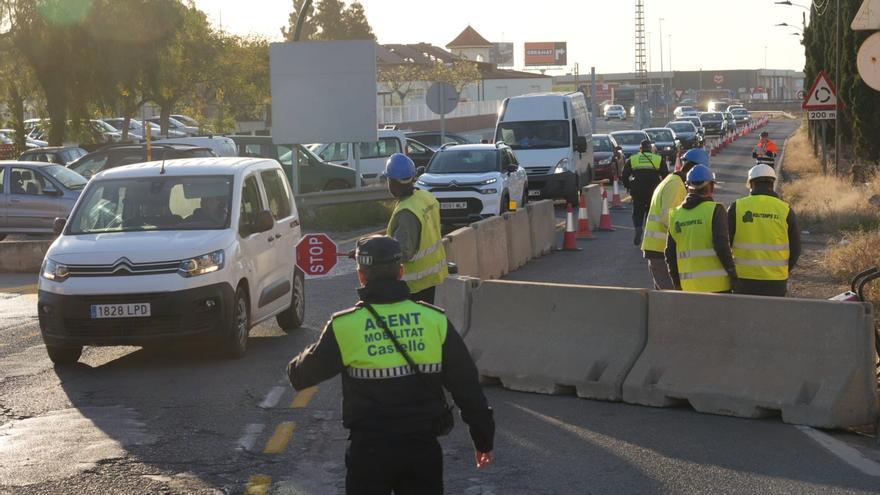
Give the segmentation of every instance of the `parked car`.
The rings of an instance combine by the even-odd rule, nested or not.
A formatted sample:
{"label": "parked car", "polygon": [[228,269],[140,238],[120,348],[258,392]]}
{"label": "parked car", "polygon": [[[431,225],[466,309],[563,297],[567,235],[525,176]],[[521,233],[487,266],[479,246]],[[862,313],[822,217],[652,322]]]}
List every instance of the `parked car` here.
{"label": "parked car", "polygon": [[619,176],[625,164],[625,159],[621,148],[611,134],[592,134],[593,156],[594,180],[599,180],[606,179],[611,180]]}
{"label": "parked car", "polygon": [[15,145],[13,140],[2,134],[0,134],[0,160],[8,160],[13,158],[15,154]]}
{"label": "parked car", "polygon": [[677,119],[681,119],[682,117],[693,116],[699,116],[699,111],[695,108],[691,106],[679,106],[674,109],[673,116]]}
{"label": "parked car", "polygon": [[[142,141],[146,139],[146,125],[150,126],[151,139],[177,138],[188,137],[186,133],[173,130],[169,130],[168,134],[162,135],[160,126],[151,122],[145,123],[135,119],[129,119],[129,130],[128,134],[129,140]],[[124,122],[124,118],[104,118],[103,121],[112,126],[121,133]]]}
{"label": "parked car", "polygon": [[623,105],[610,105],[605,108],[604,115],[606,121],[613,119],[617,119],[623,121],[625,121],[627,117],[627,113]]}
{"label": "parked car", "polygon": [[[176,119],[173,117],[169,117],[168,128],[169,132],[173,130],[184,134],[188,136],[195,136],[200,133],[198,127],[189,126]],[[145,120],[155,124],[161,126],[161,117],[156,116]]]}
{"label": "parked car", "polygon": [[441,144],[441,133],[437,131],[418,131],[414,132],[408,132],[405,134],[407,138],[412,139],[426,146],[435,152],[444,144],[470,144],[471,141],[465,137],[454,133],[445,133],[443,137],[443,141]]}
{"label": "parked car", "polygon": [[87,154],[87,151],[77,146],[67,146],[63,147],[47,147],[30,149],[21,154],[19,161],[27,161],[53,163],[67,166],[81,157]]}
{"label": "parked car", "polygon": [[649,128],[643,129],[655,146],[655,153],[663,157],[667,165],[674,164],[679,152],[681,145],[674,131],[665,127]]}
{"label": "parked car", "polygon": [[196,131],[202,134],[208,134],[212,133],[211,129],[203,126],[196,120],[188,116],[180,114],[172,114],[170,118],[173,118],[179,122],[190,128],[196,129]]}
{"label": "parked car", "polygon": [[[238,147],[239,156],[247,157],[271,158],[280,162],[290,183],[294,184],[294,175],[299,181],[298,193],[302,193],[353,188],[356,183],[356,172],[350,168],[325,162],[301,145],[277,145],[273,143],[271,136],[262,136],[236,135],[231,137]],[[296,166],[296,174],[294,174],[294,162]]]}
{"label": "parked car", "polygon": [[[34,139],[29,136],[26,136],[26,145],[27,149],[31,149],[35,148],[48,146],[48,142],[46,141]],[[0,129],[0,137],[14,143],[16,136],[16,131],[13,129]]]}
{"label": "parked car", "polygon": [[431,192],[437,199],[440,205],[441,222],[448,224],[468,223],[508,211],[511,199],[521,206],[528,201],[528,178],[525,169],[520,166],[510,147],[502,143],[443,146],[433,157],[424,174],[419,177],[416,184],[417,188]]}
{"label": "parked car", "polygon": [[82,176],[58,164],[19,161],[0,161],[0,240],[11,234],[52,234],[54,218],[67,216],[80,194],[87,181]]}
{"label": "parked car", "polygon": [[512,148],[518,162],[527,170],[530,198],[566,199],[571,205],[577,205],[580,188],[593,180],[593,166],[592,132],[585,98],[582,92],[566,93],[529,94],[505,99],[500,110],[495,132],[495,142],[503,142]]}
{"label": "parked car", "polygon": [[[402,131],[381,128],[378,132],[378,141],[359,143],[360,171],[364,180],[370,183],[378,182],[384,170],[385,163],[390,156],[395,153],[405,153],[414,161],[417,166],[426,166],[435,153],[428,147],[408,138]],[[353,168],[355,167],[353,143],[325,143],[315,147],[314,152],[324,161]]]}
{"label": "parked car", "polygon": [[238,149],[235,142],[231,138],[223,136],[194,136],[169,139],[160,139],[155,141],[156,144],[173,144],[171,145],[184,144],[204,148],[208,148],[214,152],[216,156],[223,157],[234,157],[238,156]]}
{"label": "parked car", "polygon": [[621,148],[625,160],[627,160],[634,154],[638,153],[641,148],[641,142],[649,139],[648,135],[643,131],[635,130],[631,130],[627,131],[615,131],[610,134]]}
{"label": "parked car", "polygon": [[90,182],[67,222],[61,219],[55,224],[60,236],[47,251],[39,279],[39,324],[50,360],[59,365],[77,362],[84,346],[154,345],[180,339],[205,339],[218,346],[229,358],[245,355],[250,327],[273,317],[284,330],[298,328],[304,320],[304,275],[295,267],[295,247],[301,238],[301,228],[295,202],[280,165],[272,159],[196,158],[151,163],[105,171]]}
{"label": "parked car", "polygon": [[670,129],[674,132],[680,143],[682,151],[688,150],[692,148],[698,148],[703,146],[703,137],[691,121],[675,121],[667,123],[666,127]]}
{"label": "parked car", "polygon": [[730,112],[734,117],[737,125],[742,126],[746,125],[750,122],[751,118],[751,113],[746,109],[741,107],[739,108],[733,108]]}
{"label": "parked car", "polygon": [[700,114],[699,118],[705,130],[705,135],[710,135],[723,136],[727,131],[727,124],[721,112],[705,112]]}
{"label": "parked car", "polygon": [[[79,125],[73,122],[68,122],[64,142],[78,145],[87,150],[92,150],[103,145],[121,142],[121,133],[111,126],[98,119],[93,119]],[[25,122],[26,128],[31,127],[29,138],[42,141],[48,141],[49,131],[49,119],[31,119]]]}
{"label": "parked car", "polygon": [[[148,162],[146,144],[121,144],[105,147],[83,156],[68,166],[72,170],[89,180],[102,171],[126,165]],[[153,145],[151,151],[151,160],[168,160],[182,158],[216,157],[215,153],[211,149],[180,143],[182,144]]]}
{"label": "parked car", "polygon": [[731,132],[735,130],[737,126],[735,118],[732,113],[728,112],[724,112],[723,114],[725,121],[727,125],[728,132]]}

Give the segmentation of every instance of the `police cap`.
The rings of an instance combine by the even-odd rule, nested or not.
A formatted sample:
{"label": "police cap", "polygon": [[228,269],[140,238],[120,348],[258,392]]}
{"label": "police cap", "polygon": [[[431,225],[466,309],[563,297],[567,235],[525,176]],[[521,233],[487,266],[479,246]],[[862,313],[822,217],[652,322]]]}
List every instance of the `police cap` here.
{"label": "police cap", "polygon": [[373,235],[375,236],[364,237],[358,240],[356,248],[356,259],[359,266],[373,266],[400,263],[402,256],[402,252],[399,242],[394,238],[387,236]]}

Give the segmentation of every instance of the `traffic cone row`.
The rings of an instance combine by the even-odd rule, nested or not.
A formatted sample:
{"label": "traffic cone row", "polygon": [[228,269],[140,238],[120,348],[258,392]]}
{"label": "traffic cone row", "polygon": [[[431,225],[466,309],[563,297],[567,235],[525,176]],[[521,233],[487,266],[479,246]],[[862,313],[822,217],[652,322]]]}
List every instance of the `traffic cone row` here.
{"label": "traffic cone row", "polygon": [[607,195],[603,198],[602,209],[602,213],[600,219],[599,225],[597,229],[599,231],[615,231],[612,225],[612,221],[609,209],[608,200]]}
{"label": "traffic cone row", "polygon": [[594,237],[591,230],[585,194],[581,193],[580,196],[580,201],[578,213],[578,230],[576,234],[576,239],[590,239]]}
{"label": "traffic cone row", "polygon": [[618,181],[617,177],[614,177],[613,182],[613,188],[612,201],[611,208],[619,209],[623,208],[622,203],[619,187]]}

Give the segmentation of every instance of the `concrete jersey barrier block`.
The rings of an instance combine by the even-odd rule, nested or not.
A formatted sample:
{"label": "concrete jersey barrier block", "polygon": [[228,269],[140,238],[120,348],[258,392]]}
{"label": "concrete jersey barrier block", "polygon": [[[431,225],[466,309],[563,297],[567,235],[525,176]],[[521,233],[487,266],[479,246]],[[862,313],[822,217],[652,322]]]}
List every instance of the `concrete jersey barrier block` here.
{"label": "concrete jersey barrier block", "polygon": [[502,217],[495,216],[482,220],[471,225],[476,232],[476,251],[479,269],[478,279],[486,280],[499,278],[509,272],[508,257],[508,245],[505,222]]}
{"label": "concrete jersey barrier block", "polygon": [[528,212],[524,209],[520,209],[514,212],[508,212],[503,215],[506,230],[508,254],[508,265],[509,271],[515,270],[526,264],[532,257],[532,239]]}
{"label": "concrete jersey barrier block", "polygon": [[435,304],[446,312],[446,315],[455,327],[459,334],[463,337],[467,334],[469,328],[472,293],[480,283],[480,280],[472,277],[450,276],[437,288],[435,299]]}
{"label": "concrete jersey barrier block", "polygon": [[640,289],[627,289],[498,281],[485,281],[474,291],[471,309],[471,322],[466,341],[483,379],[498,379],[506,389],[552,394],[574,392],[580,397],[616,401],[621,399],[621,387],[628,372],[644,347],[646,337],[647,291]]}
{"label": "concrete jersey barrier block", "polygon": [[686,400],[699,412],[754,418],[779,414],[786,423],[832,428],[871,423],[877,418],[874,333],[870,307],[865,304],[763,297],[651,292],[649,298],[648,339],[646,347],[624,383],[623,398],[625,402],[661,407],[679,404]]}
{"label": "concrete jersey barrier block", "polygon": [[552,200],[543,200],[536,202],[527,204],[526,208],[528,215],[531,235],[532,251],[532,257],[536,258],[550,253],[555,243],[556,238],[554,206]]}
{"label": "concrete jersey barrier block", "polygon": [[588,216],[591,229],[595,229],[598,228],[602,212],[602,199],[600,185],[598,184],[591,184],[583,187],[583,193],[586,197],[587,201]]}
{"label": "concrete jersey barrier block", "polygon": [[52,240],[46,240],[44,241],[8,241],[0,242],[0,273],[37,273],[40,269],[46,253],[53,242]]}
{"label": "concrete jersey barrier block", "polygon": [[444,239],[444,246],[446,250],[447,260],[456,263],[458,267],[458,275],[463,276],[467,276],[480,277],[477,249],[477,235],[475,230],[469,227],[463,227],[447,235]]}

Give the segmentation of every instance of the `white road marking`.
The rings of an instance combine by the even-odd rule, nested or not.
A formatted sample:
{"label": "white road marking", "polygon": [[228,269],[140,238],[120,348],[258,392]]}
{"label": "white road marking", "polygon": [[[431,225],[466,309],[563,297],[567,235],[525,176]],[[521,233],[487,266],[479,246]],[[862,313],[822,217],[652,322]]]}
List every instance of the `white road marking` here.
{"label": "white road marking", "polygon": [[251,423],[251,424],[246,425],[244,432],[237,442],[237,450],[253,451],[257,440],[265,428],[264,424]]}
{"label": "white road marking", "polygon": [[284,393],[287,387],[281,386],[273,386],[266,395],[263,400],[258,406],[259,407],[265,409],[274,408],[278,403],[281,397]]}
{"label": "white road marking", "polygon": [[796,428],[811,438],[833,454],[848,464],[865,474],[871,476],[880,477],[880,464],[877,463],[863,456],[859,451],[840,441],[813,428],[805,426],[796,426]]}

